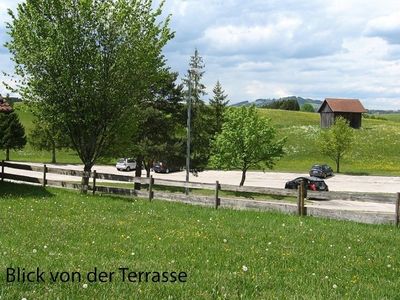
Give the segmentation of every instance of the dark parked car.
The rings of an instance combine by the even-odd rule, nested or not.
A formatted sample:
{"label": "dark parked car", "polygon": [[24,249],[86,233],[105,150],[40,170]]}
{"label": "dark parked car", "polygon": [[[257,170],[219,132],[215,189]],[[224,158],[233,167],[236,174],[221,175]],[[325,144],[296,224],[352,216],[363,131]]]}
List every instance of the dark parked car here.
{"label": "dark parked car", "polygon": [[322,178],[326,178],[330,176],[333,176],[333,171],[331,167],[325,164],[321,165],[313,165],[309,173],[310,176]]}
{"label": "dark parked car", "polygon": [[293,180],[286,182],[285,187],[287,189],[297,189],[301,181],[304,180],[307,187],[307,190],[318,191],[328,191],[328,187],[325,182],[325,181],[319,178],[313,177],[298,177]]}
{"label": "dark parked car", "polygon": [[171,163],[158,161],[159,162],[154,163],[153,168],[154,172],[159,173],[168,173],[181,170],[181,167],[175,164]]}

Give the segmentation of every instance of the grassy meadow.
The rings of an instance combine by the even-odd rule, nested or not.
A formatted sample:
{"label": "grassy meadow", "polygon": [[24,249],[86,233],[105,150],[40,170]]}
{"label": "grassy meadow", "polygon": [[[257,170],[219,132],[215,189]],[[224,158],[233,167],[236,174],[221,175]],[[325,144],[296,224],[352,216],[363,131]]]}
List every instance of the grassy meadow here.
{"label": "grassy meadow", "polygon": [[[344,173],[358,175],[400,175],[400,157],[399,153],[400,145],[400,122],[367,118],[362,120],[362,129],[354,130],[355,136],[353,148],[345,158],[341,161],[341,172]],[[275,169],[279,171],[297,171],[301,172],[308,171],[311,166],[316,163],[329,163],[335,171],[334,162],[321,155],[317,145],[317,141],[320,130],[320,119],[319,114],[313,113],[260,109],[261,114],[271,119],[272,123],[278,130],[279,134],[287,137],[286,154],[277,164]]]}
{"label": "grassy meadow", "polygon": [[[174,203],[101,196],[87,196],[71,191],[0,182],[0,299],[236,299],[396,299],[400,283],[400,237],[396,228],[385,225],[368,225],[349,222],[318,219],[310,217],[303,218],[275,213],[206,208]],[[96,267],[100,271],[117,271],[121,267],[126,267],[133,271],[183,271],[187,273],[187,283],[138,283],[122,282],[122,276],[117,274],[112,282],[94,283],[86,281],[85,274]],[[8,267],[23,268],[27,271],[34,270],[38,267],[45,272],[46,283],[6,283],[6,271]],[[47,281],[48,272],[58,271],[80,272],[83,276],[81,281],[51,283]]]}
{"label": "grassy meadow", "polygon": [[[363,128],[355,131],[355,140],[353,150],[343,160],[341,164],[341,172],[349,174],[362,175],[400,175],[400,114],[384,115],[387,120],[369,118],[363,119]],[[307,172],[314,163],[329,163],[334,169],[334,162],[321,155],[316,142],[320,128],[319,124],[320,120],[319,114],[315,113],[286,111],[280,110],[260,109],[260,114],[270,118],[274,126],[278,129],[279,136],[287,136],[286,155],[276,164],[275,171],[286,171]],[[49,151],[36,151],[28,144],[22,151],[11,151],[11,160],[48,163],[52,158]],[[27,109],[26,104],[16,102],[15,107],[28,134],[32,129],[32,116]],[[71,150],[57,151],[57,159],[59,163],[80,163],[79,157]],[[4,153],[0,152],[0,159],[4,159]],[[114,163],[109,160],[101,163]]]}

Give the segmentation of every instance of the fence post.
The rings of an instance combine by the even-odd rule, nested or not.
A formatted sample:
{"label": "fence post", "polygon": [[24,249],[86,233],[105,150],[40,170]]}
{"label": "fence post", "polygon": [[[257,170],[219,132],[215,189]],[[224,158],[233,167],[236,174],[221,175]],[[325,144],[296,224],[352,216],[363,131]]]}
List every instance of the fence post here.
{"label": "fence post", "polygon": [[46,181],[47,166],[45,165],[44,164],[43,173],[43,182],[42,186],[45,187],[47,182],[46,183],[47,179]]}
{"label": "fence post", "polygon": [[153,175],[150,176],[149,187],[149,201],[152,201],[154,195],[153,191],[153,187],[154,181]]}
{"label": "fence post", "polygon": [[1,163],[1,180],[3,183],[4,179],[4,160],[2,160]]}
{"label": "fence post", "polygon": [[304,181],[302,180],[298,186],[298,214],[299,216],[303,216],[304,214]]}
{"label": "fence post", "polygon": [[215,207],[217,210],[220,205],[219,190],[220,188],[219,181],[216,181],[215,190]]}
{"label": "fence post", "polygon": [[93,172],[93,195],[95,195],[96,189],[96,183],[97,173],[95,169]]}
{"label": "fence post", "polygon": [[396,216],[395,223],[396,227],[399,227],[400,217],[400,193],[397,193],[396,207],[395,210],[396,214],[395,218]]}

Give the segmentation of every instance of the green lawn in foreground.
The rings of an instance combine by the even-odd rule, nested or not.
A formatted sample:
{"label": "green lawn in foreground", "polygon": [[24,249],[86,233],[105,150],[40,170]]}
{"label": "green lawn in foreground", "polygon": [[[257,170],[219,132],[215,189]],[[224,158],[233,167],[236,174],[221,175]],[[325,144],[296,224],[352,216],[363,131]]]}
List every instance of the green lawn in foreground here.
{"label": "green lawn in foreground", "polygon": [[[396,228],[385,225],[368,225],[319,219],[308,217],[304,218],[274,213],[212,209],[173,203],[100,196],[86,196],[70,191],[4,183],[0,183],[0,299],[156,299],[377,299],[394,299],[398,297],[400,282],[400,235]],[[11,266],[29,269],[39,267],[46,272],[62,270],[88,272],[95,267],[107,271],[115,271],[122,266],[138,271],[184,271],[188,273],[188,282],[179,284],[122,283],[119,277],[112,283],[89,283],[85,280],[79,283],[31,284],[5,283],[5,269]],[[249,270],[243,272],[243,265]]]}

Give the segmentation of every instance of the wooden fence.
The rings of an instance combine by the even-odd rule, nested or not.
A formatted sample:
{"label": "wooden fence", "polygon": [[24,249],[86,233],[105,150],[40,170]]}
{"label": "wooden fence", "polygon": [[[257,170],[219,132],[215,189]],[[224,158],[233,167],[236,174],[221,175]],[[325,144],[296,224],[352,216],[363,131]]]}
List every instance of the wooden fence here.
{"label": "wooden fence", "polygon": [[[305,195],[301,184],[298,190],[283,189],[264,187],[244,186],[240,187],[234,185],[220,184],[217,180],[214,184],[208,183],[188,182],[165,179],[136,177],[131,176],[100,173],[94,171],[90,174],[85,174],[92,179],[90,185],[84,188],[95,194],[96,192],[129,196],[145,197],[150,201],[157,199],[209,206],[245,209],[276,210],[293,214],[323,216],[358,221],[359,217],[353,218],[357,213],[353,211],[353,216],[342,213],[325,211],[321,213],[321,209],[311,208],[306,207],[304,199]],[[83,189],[82,185],[78,180],[48,180],[48,174],[56,174],[77,177],[82,177],[85,173],[80,171],[51,167],[6,162],[2,160],[0,177],[2,182],[5,179],[16,181],[20,181],[49,186],[77,189]],[[347,192],[321,192],[307,191],[307,200],[342,200],[387,203],[395,204],[395,214],[387,215],[382,218],[382,215],[368,218],[367,223],[395,223],[397,227],[400,223],[400,193],[396,194],[365,193]],[[296,197],[298,203],[293,203],[281,201],[253,200],[236,198],[220,197],[220,191],[227,191],[241,193],[250,193],[263,194],[267,198],[273,196]],[[132,188],[124,187],[107,186],[110,182],[129,183],[140,183],[146,186],[146,190],[135,190],[132,184]],[[214,191],[212,196],[203,196],[191,194],[187,195],[183,192],[186,188],[208,190]],[[17,175],[5,172],[5,168],[15,169],[33,172],[40,172],[40,176]],[[182,193],[176,193],[166,192],[155,188],[161,186],[182,188]],[[101,179],[101,185],[98,184]]]}

